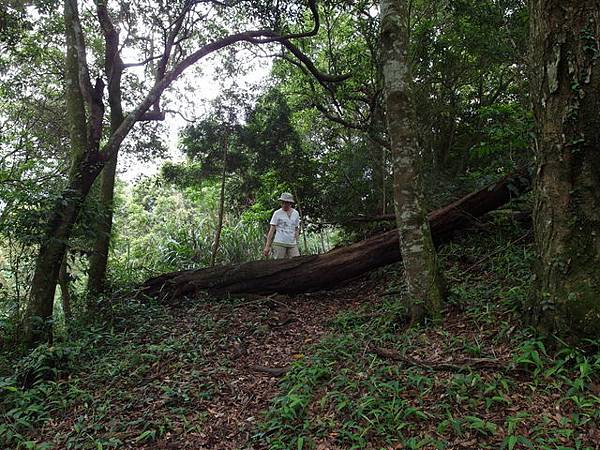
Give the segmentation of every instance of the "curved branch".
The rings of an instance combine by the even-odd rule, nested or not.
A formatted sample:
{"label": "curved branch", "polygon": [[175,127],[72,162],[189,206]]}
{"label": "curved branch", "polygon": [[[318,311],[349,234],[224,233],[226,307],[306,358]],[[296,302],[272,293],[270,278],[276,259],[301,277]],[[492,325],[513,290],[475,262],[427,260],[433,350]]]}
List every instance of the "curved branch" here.
{"label": "curved branch", "polygon": [[357,123],[353,123],[331,113],[327,108],[320,104],[314,101],[313,105],[316,109],[324,115],[327,119],[331,121],[339,124],[346,128],[353,129],[367,132],[366,127]]}
{"label": "curved branch", "polygon": [[112,158],[123,140],[136,122],[141,120],[152,105],[157,105],[164,90],[173,82],[189,67],[207,55],[235,43],[244,42],[255,44],[261,44],[271,42],[279,42],[283,45],[302,62],[309,72],[320,82],[338,82],[349,78],[350,74],[337,76],[327,74],[319,71],[311,60],[297,47],[289,41],[290,38],[311,36],[317,33],[319,27],[318,12],[315,0],[310,0],[309,4],[315,20],[315,27],[309,32],[287,35],[283,36],[271,30],[257,30],[242,32],[230,35],[205,45],[182,60],[170,71],[165,73],[161,78],[157,78],[155,84],[144,99],[134,111],[126,117],[123,122],[113,134],[103,148],[102,158],[106,160]]}
{"label": "curved branch", "polygon": [[301,61],[316,79],[320,81],[327,82],[340,82],[346,80],[351,77],[351,74],[337,75],[332,75],[319,71],[309,57],[304,54],[299,48],[288,40],[284,38],[281,42],[297,59]]}
{"label": "curved branch", "polygon": [[179,110],[163,109],[162,112],[167,113],[174,114],[179,116],[185,121],[189,123],[196,123],[196,121],[195,119],[191,119],[186,116],[180,111]]}

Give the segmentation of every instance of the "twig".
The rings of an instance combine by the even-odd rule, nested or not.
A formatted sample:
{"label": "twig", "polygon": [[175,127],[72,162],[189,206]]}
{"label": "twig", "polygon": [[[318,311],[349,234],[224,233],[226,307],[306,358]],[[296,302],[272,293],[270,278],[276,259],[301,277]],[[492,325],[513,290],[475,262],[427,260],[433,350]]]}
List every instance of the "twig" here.
{"label": "twig", "polygon": [[254,371],[258,372],[265,373],[274,377],[281,377],[289,371],[290,367],[286,366],[280,368],[278,367],[269,367],[257,365],[248,365],[247,368]]}
{"label": "twig", "polygon": [[246,302],[239,303],[234,305],[234,307],[242,307],[250,305],[255,303],[259,303],[265,301],[270,300],[276,295],[278,294],[274,293],[267,296],[261,297],[253,299]]}
{"label": "twig", "polygon": [[444,371],[462,371],[468,368],[480,370],[491,370],[505,372],[518,370],[507,367],[499,361],[495,359],[483,358],[467,358],[450,362],[421,361],[400,355],[400,353],[394,350],[378,347],[372,347],[371,352],[383,358],[395,360],[406,364],[431,370]]}
{"label": "twig", "polygon": [[302,322],[301,318],[300,317],[299,318],[300,314],[297,310],[291,308],[287,305],[284,303],[274,299],[275,298],[270,298],[269,301],[271,301],[282,306],[288,310],[289,311],[295,314],[297,319]]}

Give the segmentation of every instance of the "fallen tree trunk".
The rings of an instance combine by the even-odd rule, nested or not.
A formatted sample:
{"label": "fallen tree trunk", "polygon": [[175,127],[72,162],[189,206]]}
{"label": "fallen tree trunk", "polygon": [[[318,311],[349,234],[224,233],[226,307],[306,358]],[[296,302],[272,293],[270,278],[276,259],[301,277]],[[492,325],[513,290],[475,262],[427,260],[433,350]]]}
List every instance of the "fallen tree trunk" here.
{"label": "fallen tree trunk", "polygon": [[[335,225],[358,224],[366,223],[389,222],[395,221],[395,214],[384,214],[386,215],[370,216],[359,216],[350,218],[346,220],[335,222],[316,222],[315,225]],[[517,210],[505,210],[501,209],[494,211],[490,211],[489,214],[496,214],[511,218],[513,220],[523,222],[531,222],[532,218],[531,215],[531,211]]]}
{"label": "fallen tree trunk", "polygon": [[[240,264],[168,273],[148,280],[141,288],[140,293],[150,296],[165,299],[194,294],[200,291],[207,291],[215,293],[257,293],[261,294],[278,293],[291,294],[326,289],[376,268],[390,264],[401,260],[397,230],[393,230],[342,248],[338,248],[324,254],[305,256],[282,260],[270,260],[254,261]],[[428,215],[434,240],[439,244],[448,239],[455,232],[472,223],[473,219],[506,204],[512,199],[530,190],[530,177],[527,169],[523,169],[475,192],[470,194],[447,206],[432,212]]]}

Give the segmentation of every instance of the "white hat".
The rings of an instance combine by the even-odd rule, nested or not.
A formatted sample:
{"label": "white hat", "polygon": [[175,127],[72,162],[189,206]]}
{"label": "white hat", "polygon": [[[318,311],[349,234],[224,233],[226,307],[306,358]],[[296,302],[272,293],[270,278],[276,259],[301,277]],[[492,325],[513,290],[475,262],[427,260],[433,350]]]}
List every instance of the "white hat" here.
{"label": "white hat", "polygon": [[295,203],[293,196],[289,193],[285,192],[283,193],[282,193],[278,200],[291,203]]}

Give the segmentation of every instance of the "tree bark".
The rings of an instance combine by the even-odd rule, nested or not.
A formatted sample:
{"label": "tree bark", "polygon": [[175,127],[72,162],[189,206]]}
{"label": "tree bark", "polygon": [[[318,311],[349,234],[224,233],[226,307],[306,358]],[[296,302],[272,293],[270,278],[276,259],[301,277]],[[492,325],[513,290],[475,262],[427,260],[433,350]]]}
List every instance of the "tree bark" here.
{"label": "tree bark", "polygon": [[100,176],[100,204],[99,219],[95,227],[95,238],[92,253],[90,257],[89,264],[87,289],[90,296],[93,296],[104,291],[108,258],[112,230],[114,195],[114,187],[116,176],[117,156],[107,162]]}
{"label": "tree bark", "polygon": [[440,318],[443,295],[443,285],[426,213],[422,179],[423,153],[418,141],[415,112],[412,96],[412,77],[408,54],[410,13],[408,0],[380,0],[381,41],[386,111],[394,175],[394,193],[400,248],[404,265],[407,290],[407,297],[412,323],[422,322],[427,316],[436,319]]}
{"label": "tree bark", "polygon": [[302,236],[304,245],[304,253],[307,254],[309,252],[307,240],[307,234],[305,228],[304,222],[304,218],[301,204],[302,204],[298,196],[296,188],[294,189],[293,194],[298,210],[300,217],[299,231]]}
{"label": "tree bark", "polygon": [[386,171],[387,162],[386,153],[387,149],[376,142],[372,140],[369,140],[369,153],[373,162],[372,172],[373,170],[373,193],[377,203],[377,214],[382,215],[386,215],[386,180],[387,182]]}
{"label": "tree bark", "polygon": [[70,291],[69,286],[70,280],[70,276],[68,272],[68,253],[66,253],[61,264],[59,275],[59,284],[61,292],[61,298],[63,310],[65,325],[68,330],[72,320],[71,299]]}
{"label": "tree bark", "polygon": [[535,184],[534,227],[538,260],[532,310],[533,318],[543,332],[574,339],[600,336],[600,67],[598,62],[600,55],[600,0],[569,1],[547,0],[530,0],[530,39],[531,43],[530,66],[531,90],[537,129],[536,155],[537,179]]}
{"label": "tree bark", "polygon": [[[263,294],[280,293],[291,294],[331,288],[338,284],[378,267],[400,261],[399,234],[396,229],[343,248],[335,249],[325,254],[305,256],[281,260],[254,261],[242,264],[169,273],[147,280],[139,291],[143,294],[164,299],[170,299],[205,291],[217,293],[254,293]],[[432,213],[428,216],[435,242],[439,244],[447,240],[457,231],[472,223],[474,217],[480,216],[501,206],[530,189],[530,180],[527,170],[523,169]]]}
{"label": "tree bark", "polygon": [[386,148],[382,146],[381,149],[381,208],[381,214],[384,215],[386,214],[386,205],[387,201],[386,194],[386,187],[387,175],[386,177],[387,167]]}

